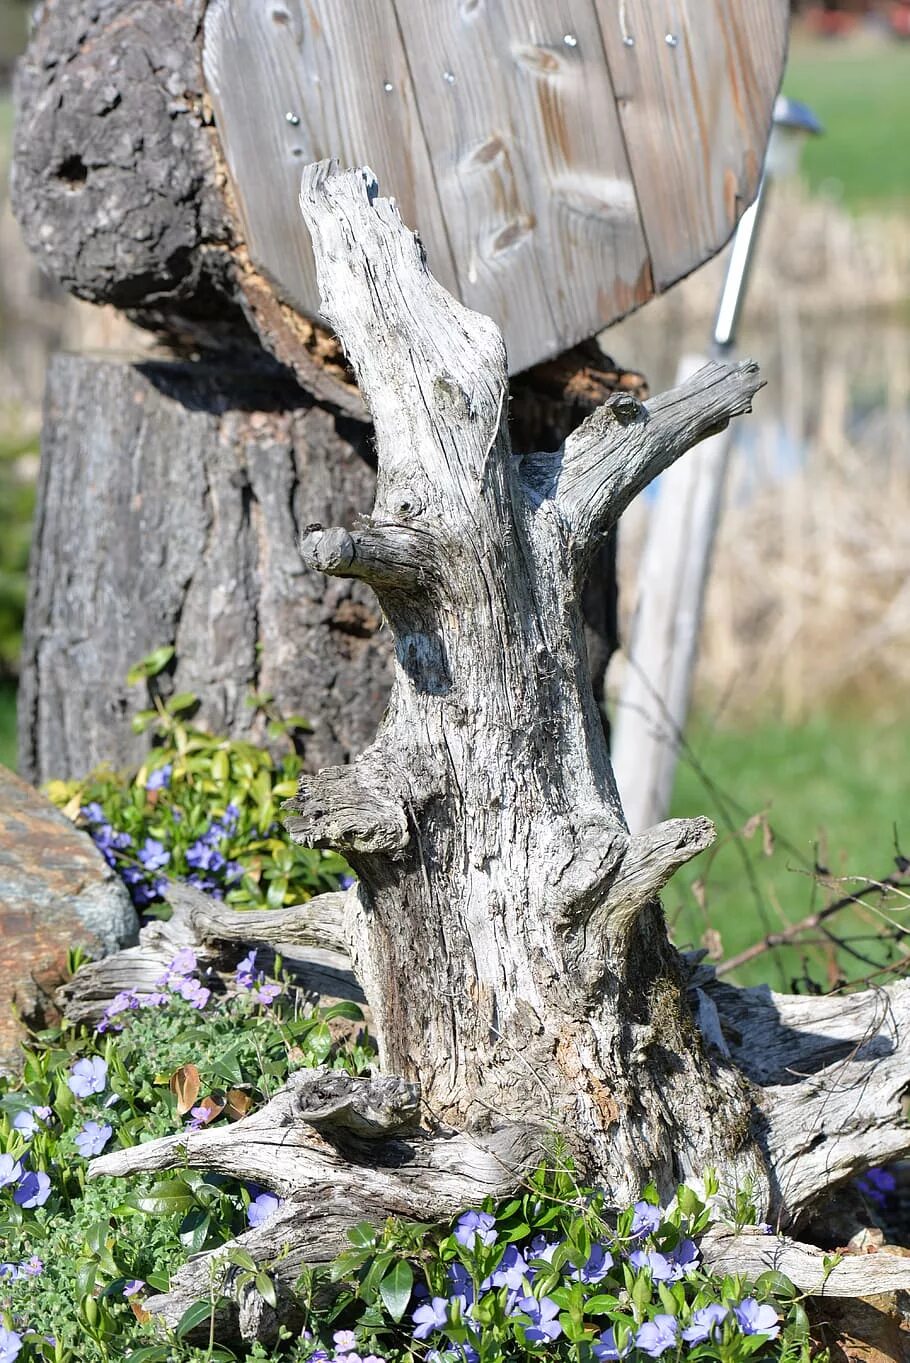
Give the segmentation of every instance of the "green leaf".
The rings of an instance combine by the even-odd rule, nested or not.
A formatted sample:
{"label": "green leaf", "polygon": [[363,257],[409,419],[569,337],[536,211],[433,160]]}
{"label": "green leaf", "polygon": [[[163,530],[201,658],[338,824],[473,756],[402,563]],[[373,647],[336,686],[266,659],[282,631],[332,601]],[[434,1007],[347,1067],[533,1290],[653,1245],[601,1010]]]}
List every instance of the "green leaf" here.
{"label": "green leaf", "polygon": [[133,1194],[126,1199],[127,1204],[148,1215],[158,1216],[187,1211],[194,1205],[194,1198],[191,1190],[184,1180],[168,1180],[155,1185],[148,1194]]}
{"label": "green leaf", "polygon": [[211,1215],[198,1206],[190,1210],[180,1226],[179,1237],[181,1241],[191,1253],[196,1253],[201,1250],[206,1240],[211,1223]]}
{"label": "green leaf", "polygon": [[619,1300],[614,1296],[605,1294],[598,1294],[588,1299],[585,1303],[585,1309],[586,1313],[595,1314],[606,1314],[616,1309]]}
{"label": "green leaf", "polygon": [[754,1286],[755,1293],[761,1296],[775,1296],[787,1299],[792,1299],[798,1296],[798,1290],[789,1278],[781,1272],[776,1270],[768,1270],[760,1275],[756,1280]]}
{"label": "green leaf", "polygon": [[192,709],[199,704],[199,697],[194,693],[187,692],[180,693],[168,699],[165,705],[166,712],[172,716]]}
{"label": "green leaf", "polygon": [[152,1345],[133,1350],[129,1353],[130,1363],[167,1363],[171,1356],[169,1345]]}
{"label": "green leaf", "polygon": [[319,1064],[326,1059],[332,1047],[332,1036],[328,1027],[324,1022],[316,1025],[306,1039],[306,1048]]}
{"label": "green leaf", "polygon": [[274,1308],[277,1306],[277,1297],[275,1287],[272,1280],[266,1272],[258,1272],[254,1280],[256,1289],[266,1302]]}
{"label": "green leaf", "polygon": [[235,1266],[255,1274],[257,1271],[257,1265],[248,1252],[240,1247],[235,1247],[227,1255],[228,1261]]}
{"label": "green leaf", "polygon": [[153,677],[161,673],[175,655],[175,648],[171,646],[164,646],[153,651],[132,667],[127,674],[127,685],[133,685],[139,681]]}
{"label": "green leaf", "polygon": [[397,1323],[402,1319],[409,1303],[414,1283],[414,1275],[410,1264],[402,1259],[397,1262],[381,1281],[378,1288],[379,1294],[391,1317]]}
{"label": "green leaf", "polygon": [[375,1228],[371,1223],[362,1222],[347,1230],[348,1240],[357,1248],[370,1248],[374,1245],[377,1233]]}
{"label": "green leaf", "polygon": [[177,1338],[182,1338],[203,1324],[209,1321],[213,1311],[213,1303],[207,1300],[194,1302],[183,1314],[178,1323],[175,1333]]}

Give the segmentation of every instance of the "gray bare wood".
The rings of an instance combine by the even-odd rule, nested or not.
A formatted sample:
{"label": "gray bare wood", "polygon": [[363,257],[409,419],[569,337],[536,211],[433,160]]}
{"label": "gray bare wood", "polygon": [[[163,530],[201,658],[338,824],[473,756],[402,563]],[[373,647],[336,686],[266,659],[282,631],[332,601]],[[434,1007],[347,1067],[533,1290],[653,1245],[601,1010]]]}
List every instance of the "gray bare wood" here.
{"label": "gray bare wood", "polygon": [[252,255],[280,285],[287,300],[304,313],[314,314],[317,295],[312,251],[296,205],[302,166],[331,154],[350,164],[371,163],[384,184],[393,184],[408,221],[419,220],[431,267],[444,284],[454,286],[454,268],[442,210],[436,194],[407,59],[398,27],[393,0],[375,0],[352,7],[333,0],[282,0],[238,5],[232,0],[210,0],[205,16],[204,71],[247,245]]}
{"label": "gray bare wood", "polygon": [[[702,7],[685,7],[677,25],[671,3],[615,5],[612,0],[510,0],[457,4],[444,0],[371,0],[341,8],[330,0],[274,0],[262,5],[212,0],[205,25],[204,65],[244,235],[254,263],[284,299],[312,317],[318,311],[311,252],[285,188],[306,158],[333,155],[348,164],[370,164],[421,231],[435,274],[465,302],[492,315],[505,334],[510,372],[519,372],[589,336],[684,275],[719,249],[755,193],[783,59],[787,8],[784,0],[714,0]],[[638,33],[634,47],[623,45],[621,16],[627,8]]]}
{"label": "gray bare wood", "polygon": [[511,371],[516,373],[596,332],[602,319],[619,317],[650,295],[650,276],[632,179],[611,87],[605,76],[603,50],[591,0],[505,0],[497,5],[413,4],[398,2],[398,13],[416,84],[416,94],[457,265],[459,296],[467,305],[491,314],[504,332]]}
{"label": "gray bare wood", "polygon": [[[190,1165],[257,1181],[288,1199],[279,1217],[241,1240],[258,1259],[281,1250],[282,1301],[274,1318],[247,1297],[237,1304],[240,1330],[263,1334],[294,1313],[286,1276],[335,1254],[349,1225],[393,1215],[433,1219],[514,1187],[556,1131],[617,1204],[631,1199],[649,1179],[669,1198],[678,1180],[717,1170],[726,1197],[748,1180],[759,1212],[782,1230],[797,1223],[827,1190],[910,1147],[900,1101],[910,1079],[910,984],[838,1002],[733,990],[672,950],[656,894],[670,872],[711,840],[707,820],[671,821],[631,838],[624,823],[584,660],[580,594],[584,566],[632,495],[698,441],[746,410],[761,384],[755,365],[713,365],[651,402],[612,398],[553,453],[516,458],[508,440],[504,346],[496,325],[453,300],[428,273],[419,245],[369,175],[324,164],[306,170],[300,204],[312,232],[324,310],[340,332],[375,418],[379,472],[373,515],[345,530],[310,529],[305,551],[330,572],[372,581],[395,643],[395,671],[388,711],[372,744],[349,765],[305,776],[287,810],[294,837],[344,849],[361,877],[345,898],[341,923],[353,966],[371,1009],[385,1087],[324,1090],[321,1076],[296,1076],[265,1108],[229,1128],[185,1132],[102,1156],[89,1167],[92,1178]],[[824,1268],[813,1249],[768,1235],[756,1249],[741,1237],[714,1239],[712,1263],[751,1270],[778,1261],[809,1292],[825,1291]],[[217,1264],[218,1251],[192,1260],[151,1308],[173,1324]],[[424,1125],[389,1139],[382,1131],[415,1108],[419,1091]],[[867,1291],[871,1274],[850,1264],[835,1285],[838,1292]],[[910,1284],[910,1265],[882,1261],[889,1284]],[[703,994],[700,1031],[687,996]]]}
{"label": "gray bare wood", "polygon": [[730,236],[741,214],[755,198],[786,51],[790,4],[784,0],[595,0],[633,173],[657,292],[663,290],[717,250]]}
{"label": "gray bare wood", "polygon": [[81,776],[103,759],[117,768],[141,765],[149,740],[132,732],[130,715],[147,703],[143,686],[126,686],[127,670],[154,647],[176,645],[176,668],[164,685],[201,696],[200,720],[217,732],[264,739],[264,719],[244,703],[251,692],[271,692],[282,713],[311,717],[315,729],[305,742],[308,762],[343,761],[370,735],[382,711],[389,683],[388,648],[372,593],[355,582],[324,583],[301,566],[296,547],[300,526],[329,515],[349,517],[371,497],[374,481],[369,428],[322,407],[287,377],[223,364],[140,363],[65,354],[53,359],[48,378],[41,467],[20,689],[20,771],[31,781]]}
{"label": "gray bare wood", "polygon": [[320,895],[300,905],[267,913],[238,911],[184,883],[171,881],[165,898],[173,910],[168,921],[152,920],[139,932],[139,945],[88,963],[57,991],[57,1003],[73,1022],[97,1025],[113,997],[125,991],[141,996],[159,992],[160,982],[178,951],[189,947],[195,954],[201,970],[211,970],[227,982],[249,949],[257,949],[257,965],[269,972],[278,956],[293,984],[315,998],[364,1001],[363,991],[353,977],[342,925],[346,899],[343,893]]}

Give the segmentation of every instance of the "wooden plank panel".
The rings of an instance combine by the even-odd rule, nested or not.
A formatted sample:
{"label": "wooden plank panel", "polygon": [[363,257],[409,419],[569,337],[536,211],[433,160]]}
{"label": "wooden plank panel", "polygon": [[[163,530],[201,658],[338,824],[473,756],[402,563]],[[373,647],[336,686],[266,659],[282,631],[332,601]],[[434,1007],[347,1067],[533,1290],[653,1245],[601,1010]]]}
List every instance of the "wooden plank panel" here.
{"label": "wooden plank panel", "polygon": [[309,239],[298,209],[300,175],[305,164],[331,155],[350,165],[370,165],[385,192],[400,199],[404,220],[419,227],[433,272],[450,288],[456,287],[452,257],[413,95],[409,71],[391,0],[346,0],[211,0],[206,15],[203,59],[206,78],[250,254],[287,301],[312,317],[318,313],[318,293]]}
{"label": "wooden plank panel", "polygon": [[397,11],[457,267],[461,299],[494,317],[504,329],[512,373],[556,354],[645,300],[651,293],[649,262],[593,0],[397,0]]}
{"label": "wooden plank panel", "polygon": [[786,48],[789,7],[787,0],[595,0],[620,111],[658,291],[667,287],[719,249],[756,193]]}

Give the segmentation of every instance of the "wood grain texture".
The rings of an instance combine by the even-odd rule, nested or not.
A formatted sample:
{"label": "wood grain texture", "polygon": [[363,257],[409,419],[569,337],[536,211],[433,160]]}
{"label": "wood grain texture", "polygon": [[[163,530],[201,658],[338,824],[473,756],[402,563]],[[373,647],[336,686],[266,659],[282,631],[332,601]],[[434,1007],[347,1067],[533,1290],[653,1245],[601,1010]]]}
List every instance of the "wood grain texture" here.
{"label": "wood grain texture", "polygon": [[[336,0],[273,0],[261,5],[212,0],[205,25],[204,67],[251,257],[284,298],[312,317],[318,313],[311,249],[294,213],[295,181],[306,160],[334,155],[344,164],[369,164],[421,233],[434,274],[463,301],[493,317],[505,335],[510,373],[520,372],[595,333],[693,269],[722,246],[756,189],[785,49],[786,0],[678,0],[627,0],[365,0],[339,7]],[[622,41],[625,23],[638,34],[632,47]]]}
{"label": "wood grain texture", "polygon": [[783,0],[594,0],[626,139],[657,291],[662,291],[716,251],[726,240],[757,191],[773,109],[786,53],[789,5]]}
{"label": "wood grain texture", "polygon": [[413,72],[421,74],[415,88],[457,265],[460,298],[473,307],[491,314],[503,330],[513,373],[594,333],[605,319],[622,315],[650,295],[649,270],[630,171],[591,0],[503,0],[499,3],[417,5],[398,0],[398,12]]}
{"label": "wood grain texture", "polygon": [[266,3],[238,4],[233,0],[212,0],[206,12],[203,66],[249,250],[294,307],[311,314],[318,311],[312,251],[297,208],[301,169],[308,163],[333,154],[350,164],[369,163],[383,182],[394,186],[408,220],[418,221],[432,269],[443,282],[454,284],[453,264],[392,0],[340,6],[336,0],[270,0]]}

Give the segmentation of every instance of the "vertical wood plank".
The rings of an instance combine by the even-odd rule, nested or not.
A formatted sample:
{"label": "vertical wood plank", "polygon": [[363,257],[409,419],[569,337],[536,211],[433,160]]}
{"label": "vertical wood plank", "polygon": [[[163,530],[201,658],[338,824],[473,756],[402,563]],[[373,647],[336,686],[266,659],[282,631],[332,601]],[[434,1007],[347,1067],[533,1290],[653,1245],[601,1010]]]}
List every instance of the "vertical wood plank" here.
{"label": "vertical wood plank", "polygon": [[789,15],[788,0],[595,0],[649,245],[656,289],[664,289],[713,253],[730,234],[743,210],[754,198],[761,172],[773,103],[783,67]]}
{"label": "vertical wood plank", "polygon": [[211,0],[206,16],[203,58],[206,78],[250,254],[290,303],[312,316],[318,312],[318,296],[312,252],[297,204],[302,167],[330,155],[350,165],[369,164],[385,191],[398,197],[405,222],[418,225],[432,270],[447,287],[456,288],[453,261],[414,97],[408,67],[391,0],[339,4],[337,0],[258,0],[254,3]]}
{"label": "vertical wood plank", "polygon": [[604,317],[619,317],[651,295],[650,269],[633,184],[592,0],[395,0],[456,265],[462,300],[492,315],[504,329],[512,372],[559,352],[598,330]]}

